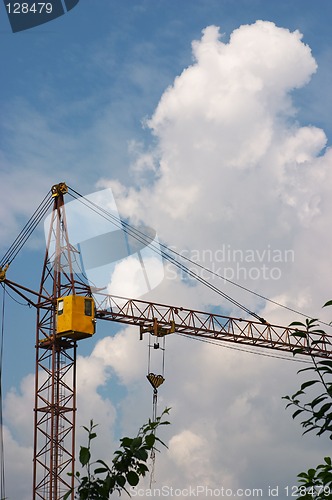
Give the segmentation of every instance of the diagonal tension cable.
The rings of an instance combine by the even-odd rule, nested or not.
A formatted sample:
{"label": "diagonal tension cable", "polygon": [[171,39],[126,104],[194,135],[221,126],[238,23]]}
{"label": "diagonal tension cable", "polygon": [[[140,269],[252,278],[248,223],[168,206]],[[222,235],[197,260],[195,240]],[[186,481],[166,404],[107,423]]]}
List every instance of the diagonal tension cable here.
{"label": "diagonal tension cable", "polygon": [[[266,301],[309,319],[315,319],[302,312],[275,301],[239,284],[204,266],[179,253],[160,242],[156,244],[143,232],[96,204],[73,189],[69,188],[72,193],[69,193],[73,198],[87,206],[92,210],[111,222],[117,227],[125,232],[129,235],[142,243],[148,244],[153,251],[167,260],[172,263],[181,270],[223,297],[234,305],[240,308],[250,315],[256,318],[261,322],[265,323],[266,321],[258,315],[203,278],[173,257],[169,254],[175,255],[176,257],[196,266],[210,274],[231,284]],[[320,320],[322,324],[331,327],[330,324]]]}
{"label": "diagonal tension cable", "polygon": [[8,264],[11,264],[19,252],[28,240],[35,229],[46,214],[52,204],[52,198],[50,197],[50,193],[48,193],[34,212],[12,244],[3,257],[0,262],[0,266],[2,267]]}
{"label": "diagonal tension cable", "polygon": [[[70,187],[69,189],[75,194],[69,193],[72,197],[98,214],[102,217],[111,222],[117,227],[133,238],[142,243],[148,244],[151,249],[166,260],[170,262],[183,272],[201,283],[228,301],[248,314],[254,317],[262,323],[266,323],[266,321],[254,312],[249,309],[245,306],[234,299],[214,285],[209,282],[180,262],[174,257],[170,255],[170,251],[180,257],[181,256],[163,244],[158,245],[151,241],[149,237],[144,233],[123,220],[84,197]],[[165,250],[160,249],[161,246]]]}
{"label": "diagonal tension cable", "polygon": [[193,278],[200,282],[204,285],[247,313],[265,324],[265,320],[231,297],[215,286],[210,283],[206,280],[198,275],[183,264],[178,261],[160,248],[157,244],[154,244],[146,234],[120,219],[93,202],[80,195],[75,191],[69,188],[79,196],[79,198],[69,193],[75,199],[84,205],[89,207],[93,211],[99,215],[112,223],[117,227],[136,240],[142,243],[148,244],[153,251],[173,264],[182,271]]}

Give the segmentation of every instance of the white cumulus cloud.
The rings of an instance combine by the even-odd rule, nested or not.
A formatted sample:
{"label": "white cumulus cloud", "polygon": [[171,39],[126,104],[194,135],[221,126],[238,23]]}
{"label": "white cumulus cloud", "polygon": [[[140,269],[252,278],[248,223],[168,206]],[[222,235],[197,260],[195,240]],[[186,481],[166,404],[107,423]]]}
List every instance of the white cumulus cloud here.
{"label": "white cumulus cloud", "polygon": [[[133,164],[134,175],[145,180],[140,186],[128,188],[115,180],[101,180],[99,186],[111,186],[122,214],[155,228],[162,240],[190,257],[194,250],[197,262],[222,274],[226,272],[238,283],[293,308],[303,309],[310,314],[320,314],[320,305],[330,298],[330,286],[325,277],[331,275],[330,234],[332,159],[324,131],[311,124],[299,124],[292,100],[292,92],[307,84],[317,68],[309,47],[303,43],[301,33],[281,28],[270,22],[258,21],[254,24],[241,26],[226,40],[215,25],[204,28],[201,39],[192,42],[193,62],[179,74],[165,91],[147,125],[154,136],[156,147],[147,152],[139,150]],[[172,425],[163,431],[169,443],[169,452],[157,456],[156,477],[160,484],[174,484],[181,488],[202,481],[212,487],[252,488],[265,487],[275,480],[280,486],[293,484],[299,469],[315,465],[326,452],[325,445],[311,438],[301,439],[301,430],[285,411],[281,397],[297,389],[296,364],[209,345],[172,335],[167,339],[165,382],[159,390],[159,409],[170,405]],[[111,440],[116,410],[121,410],[121,422],[131,429],[146,416],[146,406],[151,403],[149,389],[144,389],[144,343],[139,343],[132,328],[127,328],[114,336],[100,340],[91,355],[79,360],[79,399],[82,403],[84,419],[92,411],[107,427],[106,435]],[[239,313],[220,297],[201,287],[192,286],[167,272],[165,280],[146,297],[151,300],[196,308],[219,306],[226,312]],[[216,285],[271,321],[286,324],[293,318],[293,314],[209,276]],[[127,391],[117,408],[100,392],[114,375]],[[127,271],[129,283],[124,283],[123,293],[136,292],[129,280],[139,271],[133,261],[125,270],[119,263],[113,279],[120,283]],[[146,183],[145,170],[149,173],[150,182]]]}

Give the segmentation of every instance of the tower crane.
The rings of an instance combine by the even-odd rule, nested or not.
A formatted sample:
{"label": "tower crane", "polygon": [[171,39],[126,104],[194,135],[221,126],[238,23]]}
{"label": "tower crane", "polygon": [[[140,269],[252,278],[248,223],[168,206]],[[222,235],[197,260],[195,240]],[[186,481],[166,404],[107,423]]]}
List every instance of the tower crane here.
{"label": "tower crane", "polygon": [[[23,298],[36,309],[36,342],[33,469],[33,499],[58,500],[74,486],[76,398],[76,357],[78,341],[94,336],[97,320],[111,321],[138,326],[141,340],[146,332],[158,338],[175,333],[201,338],[212,339],[217,342],[230,343],[293,353],[301,351],[301,355],[332,358],[332,336],[321,331],[312,335],[288,327],[273,325],[256,315],[255,321],[140,300],[113,296],[92,288],[73,265],[78,250],[71,244],[67,226],[64,196],[69,190],[64,182],[53,186],[50,193],[36,212],[33,221],[28,223],[0,265],[0,282]],[[32,290],[7,278],[8,267],[34,228],[53,204],[46,251],[38,291]]]}

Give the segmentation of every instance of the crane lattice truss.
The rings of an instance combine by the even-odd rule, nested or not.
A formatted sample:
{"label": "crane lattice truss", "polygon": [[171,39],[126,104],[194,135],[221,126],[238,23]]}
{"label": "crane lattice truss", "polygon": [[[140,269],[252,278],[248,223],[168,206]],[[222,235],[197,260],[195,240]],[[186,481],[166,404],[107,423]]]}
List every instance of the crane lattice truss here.
{"label": "crane lattice truss", "polygon": [[332,357],[332,337],[323,332],[307,335],[292,328],[238,318],[234,318],[217,314],[144,301],[112,296],[96,294],[97,300],[97,307],[96,318],[105,319],[122,323],[140,326],[141,337],[146,332],[161,336],[176,332],[182,334],[257,347],[261,347],[296,353],[300,350],[302,354],[323,357]]}
{"label": "crane lattice truss", "polygon": [[[74,250],[69,241],[62,191],[53,189],[54,204],[48,237],[47,246],[37,303],[37,310],[36,347],[34,426],[33,493],[33,499],[57,500],[63,497],[74,485],[75,443],[76,392],[76,361],[77,341],[56,336],[56,321],[57,299],[64,296],[89,293],[89,287],[73,273],[72,258]],[[74,499],[74,492],[70,498]]]}
{"label": "crane lattice truss", "polygon": [[[76,250],[70,243],[67,227],[63,197],[67,188],[65,184],[54,185],[51,192],[54,202],[46,253],[38,293],[6,279],[6,268],[0,268],[0,280],[35,307],[37,311],[34,428],[33,487],[33,500],[58,500],[73,487],[75,455],[76,375],[76,361],[77,339],[63,336],[57,332],[57,302],[61,297],[76,296],[94,297],[96,304],[95,319],[109,320],[139,326],[141,339],[146,331],[158,337],[175,333],[211,339],[215,341],[246,345],[294,353],[301,349],[303,355],[332,358],[332,337],[322,332],[311,336],[288,327],[272,325],[266,322],[252,321],[161,304],[100,294],[97,290],[91,290],[81,275],[75,274],[72,264]],[[74,491],[70,499],[74,500]]]}

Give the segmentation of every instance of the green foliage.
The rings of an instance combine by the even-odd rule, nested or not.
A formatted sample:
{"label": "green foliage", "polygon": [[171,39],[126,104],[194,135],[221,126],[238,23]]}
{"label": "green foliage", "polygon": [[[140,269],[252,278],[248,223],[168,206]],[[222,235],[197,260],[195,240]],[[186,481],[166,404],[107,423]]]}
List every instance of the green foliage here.
{"label": "green foliage", "polygon": [[[291,396],[284,397],[288,402],[286,408],[291,406],[296,408],[296,411],[291,415],[294,420],[298,415],[306,418],[300,422],[304,430],[303,434],[313,431],[317,431],[316,434],[320,436],[326,432],[332,440],[332,360],[323,360],[318,362],[312,357],[313,366],[299,370],[298,373],[305,372],[309,372],[314,374],[314,378],[301,384],[300,389]],[[322,333],[322,329],[317,329],[318,325],[316,319],[307,319],[305,324],[298,322],[293,322],[290,326],[303,327],[295,335],[304,334],[309,340],[309,334],[312,339],[315,333]],[[320,389],[314,399],[307,402],[304,401],[308,395],[306,390],[315,385]]]}
{"label": "green foliage", "polygon": [[306,500],[332,500],[332,472],[331,457],[324,457],[324,463],[319,465],[315,468],[310,468],[307,472],[303,472],[298,475],[299,481],[301,485],[301,492],[303,489],[303,495],[299,498]]}
{"label": "green foliage", "polygon": [[[169,425],[169,422],[162,418],[169,413],[170,409],[166,408],[161,415],[154,421],[149,420],[147,424],[143,425],[139,430],[137,436],[133,438],[123,437],[120,441],[120,448],[114,452],[114,457],[110,466],[101,459],[91,462],[91,441],[97,437],[95,430],[96,426],[91,419],[89,428],[84,427],[88,434],[88,443],[86,447],[81,446],[79,456],[79,460],[83,469],[86,471],[83,477],[79,471],[75,472],[75,477],[78,483],[76,490],[76,498],[80,500],[108,500],[110,496],[113,492],[118,492],[119,496],[123,490],[128,494],[127,486],[137,486],[141,477],[144,477],[149,470],[146,464],[151,453],[157,451],[156,443],[166,446],[156,435],[156,431],[160,425]],[[73,490],[70,490],[62,499],[66,500],[71,497]],[[90,471],[94,468],[93,472]]]}
{"label": "green foliage", "polygon": [[[302,417],[301,425],[304,430],[303,434],[310,432],[315,431],[318,436],[327,435],[332,439],[332,360],[326,360],[318,361],[312,356],[312,366],[299,370],[298,373],[307,372],[314,375],[314,377],[302,383],[299,390],[291,396],[285,396],[284,399],[288,401],[286,408],[291,407],[296,408],[291,417],[294,419],[300,416]],[[324,457],[324,463],[310,469],[306,472],[301,472],[298,476],[300,496],[298,498],[305,500],[332,500],[332,466],[330,457]],[[308,339],[308,347],[310,347],[309,342],[317,334],[325,336],[327,334],[320,329],[316,319],[306,319],[306,323],[296,322],[291,323],[290,326],[295,326],[297,330],[294,335]],[[320,388],[312,400],[310,394],[310,388],[315,388]],[[332,306],[332,301],[328,301],[324,306]],[[297,352],[301,353],[303,349],[298,349]],[[314,344],[315,340],[310,343]]]}

